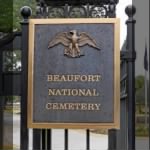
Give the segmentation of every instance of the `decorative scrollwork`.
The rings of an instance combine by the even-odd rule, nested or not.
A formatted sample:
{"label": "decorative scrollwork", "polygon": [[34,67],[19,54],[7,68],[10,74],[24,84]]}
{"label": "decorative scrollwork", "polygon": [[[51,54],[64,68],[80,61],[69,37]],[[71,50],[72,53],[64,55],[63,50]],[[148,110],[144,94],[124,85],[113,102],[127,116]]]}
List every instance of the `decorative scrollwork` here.
{"label": "decorative scrollwork", "polygon": [[90,11],[90,17],[95,18],[106,18],[107,16],[107,8],[103,6],[93,6]]}
{"label": "decorative scrollwork", "polygon": [[48,16],[48,18],[64,18],[65,16],[65,11],[64,7],[49,7]]}
{"label": "decorative scrollwork", "polygon": [[85,7],[70,7],[69,13],[69,17],[74,18],[82,18],[87,17],[87,13]]}
{"label": "decorative scrollwork", "polygon": [[[89,5],[89,4],[82,6],[72,6],[65,4],[67,5],[59,6],[47,6],[46,8],[44,7],[38,6],[37,9],[37,16],[45,18],[85,18],[89,17],[96,18],[110,18],[115,17],[115,5],[111,4],[111,6],[109,5]],[[114,8],[112,11],[112,7]]]}

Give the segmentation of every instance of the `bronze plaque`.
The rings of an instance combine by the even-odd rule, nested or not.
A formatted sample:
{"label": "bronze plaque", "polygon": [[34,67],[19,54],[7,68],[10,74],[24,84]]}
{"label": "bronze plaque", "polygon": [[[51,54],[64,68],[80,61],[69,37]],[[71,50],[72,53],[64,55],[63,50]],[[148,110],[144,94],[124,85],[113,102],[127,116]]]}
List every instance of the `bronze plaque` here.
{"label": "bronze plaque", "polygon": [[104,128],[119,128],[120,116],[120,63],[119,36],[120,32],[119,19],[112,19],[105,19],[30,19],[29,26],[29,38],[28,83],[28,127],[31,128]]}

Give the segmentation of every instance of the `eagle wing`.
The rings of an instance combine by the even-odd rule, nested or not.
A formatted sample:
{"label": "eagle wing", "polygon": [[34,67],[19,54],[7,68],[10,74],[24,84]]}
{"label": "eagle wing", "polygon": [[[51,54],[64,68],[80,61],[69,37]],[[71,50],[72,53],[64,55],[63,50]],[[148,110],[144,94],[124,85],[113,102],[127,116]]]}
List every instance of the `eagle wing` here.
{"label": "eagle wing", "polygon": [[95,49],[100,50],[102,49],[98,47],[95,40],[88,35],[87,33],[83,32],[82,32],[79,37],[78,44],[79,46],[83,46],[87,44],[92,47],[97,48]]}
{"label": "eagle wing", "polygon": [[58,33],[49,43],[48,48],[50,48],[58,44],[63,44],[65,46],[69,46],[70,42],[71,42],[69,36],[67,32],[62,32],[64,33]]}

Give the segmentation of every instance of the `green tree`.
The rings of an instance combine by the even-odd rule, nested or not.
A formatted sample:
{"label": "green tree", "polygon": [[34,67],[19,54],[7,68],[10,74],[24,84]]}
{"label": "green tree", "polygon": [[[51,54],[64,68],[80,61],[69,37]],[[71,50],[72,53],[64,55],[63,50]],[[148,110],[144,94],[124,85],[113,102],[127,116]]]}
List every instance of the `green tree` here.
{"label": "green tree", "polygon": [[142,104],[144,104],[145,95],[144,94],[144,76],[140,75],[136,77],[135,80],[135,84],[136,94],[135,95],[136,103],[138,107],[137,108],[137,112],[142,113]]}
{"label": "green tree", "polygon": [[0,32],[6,32],[4,33],[9,32],[13,31],[12,30],[13,14],[12,16],[13,8],[13,1],[11,0],[7,0],[3,1],[5,0],[0,0]]}
{"label": "green tree", "polygon": [[135,82],[136,96],[136,102],[140,104],[142,104],[144,101],[145,96],[144,95],[144,76],[140,75],[136,77]]}
{"label": "green tree", "polygon": [[142,105],[143,104],[144,104],[145,95],[144,92],[144,87],[141,88],[136,91],[136,101],[137,103]]}
{"label": "green tree", "polygon": [[13,51],[4,51],[3,54],[3,71],[7,72],[8,71],[20,71],[21,69],[21,60],[20,62],[21,58],[21,51],[19,50],[15,50]]}
{"label": "green tree", "polygon": [[0,32],[5,33],[9,33],[15,30],[16,31],[20,30],[20,20],[21,22],[20,8],[24,6],[29,6],[31,7],[33,12],[33,16],[35,15],[36,5],[36,0],[7,0],[3,1],[5,0],[0,0]]}
{"label": "green tree", "polygon": [[136,90],[140,89],[140,88],[144,87],[144,76],[140,75],[136,77],[135,82],[135,86]]}
{"label": "green tree", "polygon": [[[20,22],[22,19],[22,17],[20,13],[20,9],[24,6],[28,6],[31,7],[33,14],[32,12],[32,17],[36,16],[35,15],[36,9],[36,0],[4,0],[6,1],[0,0],[0,40],[4,40],[8,38],[7,37],[9,38],[9,34],[12,35],[10,34],[14,31],[20,31],[21,27]],[[3,58],[3,70],[6,71],[15,71],[20,70],[20,66],[18,64],[20,63],[21,55],[20,51],[14,50],[8,50],[3,53],[4,57]]]}
{"label": "green tree", "polygon": [[21,15],[20,14],[20,10],[23,6],[27,6],[31,7],[32,11],[32,17],[36,16],[35,15],[36,9],[36,4],[37,6],[36,1],[37,0],[13,0],[13,30],[16,30],[14,31],[19,30],[20,30],[20,22],[22,19]]}
{"label": "green tree", "polygon": [[[31,7],[32,11],[32,15],[33,17],[35,16],[36,8],[36,0],[0,0],[0,40],[4,40],[8,38],[6,37],[9,37],[13,31],[20,31],[21,27],[20,22],[22,19],[21,15],[20,14],[20,8],[24,6],[28,6]],[[6,71],[18,71],[20,70],[20,66],[18,65],[20,62],[21,56],[21,52],[17,50],[8,50],[3,53],[3,70]],[[14,96],[9,96],[5,97],[5,105],[8,101],[11,102],[16,101],[16,97]]]}

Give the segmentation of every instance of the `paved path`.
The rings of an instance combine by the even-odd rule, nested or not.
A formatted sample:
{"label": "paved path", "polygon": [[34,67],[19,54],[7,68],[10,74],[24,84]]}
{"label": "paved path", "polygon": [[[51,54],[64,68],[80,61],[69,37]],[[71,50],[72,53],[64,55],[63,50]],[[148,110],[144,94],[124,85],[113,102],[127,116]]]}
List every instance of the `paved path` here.
{"label": "paved path", "polygon": [[3,129],[4,137],[4,145],[7,146],[11,146],[13,143],[13,114],[9,113],[4,113],[4,131]]}
{"label": "paved path", "polygon": [[141,137],[137,137],[136,140],[136,148],[137,146],[136,150],[149,150],[149,138]]}
{"label": "paved path", "polygon": [[[86,148],[86,134],[85,130],[69,130],[69,150],[85,150]],[[99,134],[95,134],[91,133],[90,139],[91,149],[94,150],[107,150],[108,144],[108,136],[106,135]],[[53,129],[52,132],[52,149],[55,150],[63,150],[64,148],[64,130],[58,129]],[[13,138],[13,144],[16,146],[14,147],[19,147],[20,143],[19,141],[20,137],[20,116],[18,115],[14,115],[13,120],[14,118],[13,127],[13,133],[14,131]],[[31,129],[29,133],[30,137],[30,141],[29,146],[30,144],[30,150],[32,150],[32,131]]]}
{"label": "paved path", "polygon": [[[86,148],[86,140],[85,131],[77,130],[69,130],[69,150],[85,150]],[[101,135],[91,134],[91,150],[107,150],[108,140],[107,135]],[[63,150],[64,148],[64,138],[63,140],[64,135],[64,131],[62,130],[54,130],[53,128],[52,133],[52,150]],[[14,135],[14,139],[13,140],[15,147],[19,147],[19,140],[18,142],[19,137],[18,135]],[[30,150],[32,150],[32,139],[30,139],[30,146]],[[32,137],[32,131],[30,131],[30,138]]]}

